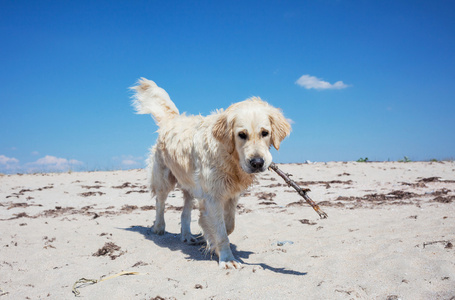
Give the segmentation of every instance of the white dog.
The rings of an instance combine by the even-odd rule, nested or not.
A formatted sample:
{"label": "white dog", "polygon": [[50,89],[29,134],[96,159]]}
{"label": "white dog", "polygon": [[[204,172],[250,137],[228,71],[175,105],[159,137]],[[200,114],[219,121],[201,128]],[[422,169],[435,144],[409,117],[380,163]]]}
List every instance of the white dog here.
{"label": "white dog", "polygon": [[267,170],[273,159],[269,150],[271,145],[278,149],[282,140],[290,133],[291,127],[279,109],[273,107],[256,97],[232,105],[227,109],[218,111],[208,116],[187,116],[180,113],[165,90],[159,87],[152,81],[142,78],[137,86],[131,88],[135,91],[133,104],[138,114],[151,114],[159,127],[156,145],[152,147],[148,161],[149,183],[152,195],[156,195],[156,218],[152,229],[155,234],[164,234],[165,230],[164,212],[165,202],[169,192],[173,190],[176,184],[183,190],[184,204],[181,220],[181,236],[183,242],[194,243],[195,239],[192,235],[190,229],[192,202],[194,197],[199,200],[200,217],[199,222],[209,249],[218,254],[220,268],[238,268],[242,265],[236,260],[231,251],[228,236],[234,229],[236,208],[240,194],[253,183],[256,174]]}

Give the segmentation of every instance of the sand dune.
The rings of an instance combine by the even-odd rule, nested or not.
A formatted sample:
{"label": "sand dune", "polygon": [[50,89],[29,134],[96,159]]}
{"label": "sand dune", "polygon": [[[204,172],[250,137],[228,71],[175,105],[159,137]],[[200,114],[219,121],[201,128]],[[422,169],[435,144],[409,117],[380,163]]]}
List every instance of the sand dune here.
{"label": "sand dune", "polygon": [[[310,207],[273,172],[262,173],[257,183],[248,190],[240,200],[234,233],[230,237],[233,253],[244,263],[241,270],[219,270],[216,258],[205,253],[202,247],[182,244],[179,237],[182,194],[178,190],[170,194],[167,204],[165,236],[158,236],[148,232],[155,216],[154,203],[147,192],[145,170],[25,175],[2,175],[0,179],[0,299],[71,299],[73,284],[82,277],[97,279],[124,271],[139,272],[135,275],[117,277],[92,285],[81,285],[79,297],[89,299],[404,299],[455,299],[455,162],[426,162],[344,163],[329,163],[280,165],[300,186],[311,188],[310,195],[330,217],[322,221]],[[195,209],[192,224],[193,233],[201,232],[197,223],[198,213]]]}

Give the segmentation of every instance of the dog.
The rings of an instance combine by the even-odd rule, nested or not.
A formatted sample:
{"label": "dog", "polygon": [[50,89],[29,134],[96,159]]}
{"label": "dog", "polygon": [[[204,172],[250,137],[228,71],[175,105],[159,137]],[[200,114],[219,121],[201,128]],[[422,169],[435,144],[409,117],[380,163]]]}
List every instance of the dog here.
{"label": "dog", "polygon": [[133,106],[138,114],[151,114],[159,128],[157,142],[151,149],[148,161],[148,182],[152,197],[156,195],[156,218],[152,227],[154,233],[161,235],[165,233],[165,222],[164,217],[165,201],[169,193],[177,184],[183,192],[184,203],[181,219],[181,240],[192,245],[198,241],[190,231],[191,214],[194,198],[198,199],[200,212],[199,223],[209,250],[218,256],[220,268],[240,268],[241,264],[232,253],[228,236],[233,232],[235,225],[235,214],[239,197],[253,182],[257,174],[266,170],[272,162],[272,156],[269,150],[272,145],[278,150],[283,139],[290,134],[291,129],[290,122],[285,118],[280,109],[274,107],[257,97],[233,104],[225,110],[218,110],[207,116],[192,116],[181,114],[165,90],[157,86],[155,82],[141,77],[137,86],[130,88],[134,91]]}

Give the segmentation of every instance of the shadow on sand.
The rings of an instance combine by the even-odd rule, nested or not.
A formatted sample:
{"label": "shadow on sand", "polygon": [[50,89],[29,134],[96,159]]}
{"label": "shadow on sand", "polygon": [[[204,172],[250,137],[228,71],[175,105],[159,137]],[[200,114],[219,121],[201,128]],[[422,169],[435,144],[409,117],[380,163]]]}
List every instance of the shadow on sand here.
{"label": "shadow on sand", "polygon": [[[185,254],[187,259],[199,261],[206,261],[215,260],[216,255],[212,255],[206,252],[206,248],[205,245],[191,245],[181,242],[180,238],[180,234],[175,234],[167,232],[163,235],[157,235],[153,233],[149,227],[139,226],[133,226],[129,228],[122,228],[125,230],[142,234],[146,239],[152,241],[160,247],[167,248],[172,251],[179,251]],[[244,265],[259,266],[266,270],[281,274],[301,276],[308,274],[305,272],[301,272],[283,268],[275,268],[263,263],[256,264],[252,263],[246,263],[243,259],[248,259],[250,255],[255,253],[248,251],[241,251],[237,250],[237,246],[231,243],[231,249],[235,257]]]}

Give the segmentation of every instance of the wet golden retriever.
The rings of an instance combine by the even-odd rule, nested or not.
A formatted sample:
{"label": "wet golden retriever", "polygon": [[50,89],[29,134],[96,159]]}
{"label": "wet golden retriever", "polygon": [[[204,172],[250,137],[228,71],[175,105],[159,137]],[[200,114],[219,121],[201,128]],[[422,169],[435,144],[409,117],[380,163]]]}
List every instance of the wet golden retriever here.
{"label": "wet golden retriever", "polygon": [[194,198],[198,199],[200,212],[199,222],[209,249],[217,254],[220,268],[237,268],[241,266],[232,253],[228,236],[234,229],[236,208],[240,194],[252,184],[256,174],[267,170],[273,159],[269,150],[272,144],[278,150],[282,140],[290,133],[291,127],[279,109],[273,107],[259,98],[254,97],[232,105],[225,110],[219,110],[208,116],[188,116],[180,113],[165,90],[157,86],[153,81],[142,78],[137,86],[131,88],[136,92],[133,98],[133,104],[138,114],[151,114],[159,127],[156,145],[152,147],[148,163],[149,184],[152,194],[156,196],[156,218],[152,229],[155,234],[165,234],[164,208],[168,193],[173,190],[176,184],[183,190],[184,204],[181,220],[181,237],[183,242],[192,243],[196,241],[190,231],[191,213]]}

